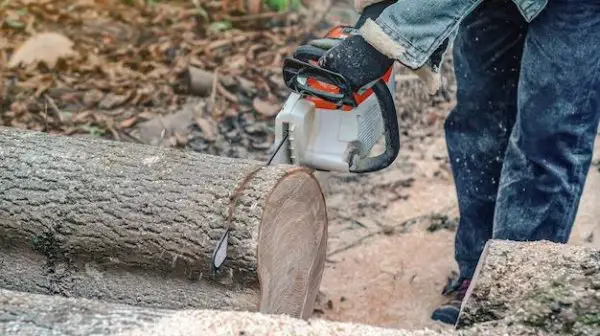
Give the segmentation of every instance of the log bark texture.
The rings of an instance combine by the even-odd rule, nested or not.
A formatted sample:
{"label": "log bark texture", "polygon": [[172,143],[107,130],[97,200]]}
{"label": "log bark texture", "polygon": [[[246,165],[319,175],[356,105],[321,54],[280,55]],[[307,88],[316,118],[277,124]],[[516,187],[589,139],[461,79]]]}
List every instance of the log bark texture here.
{"label": "log bark texture", "polygon": [[516,242],[492,240],[485,247],[461,312],[458,325],[459,329],[484,324],[489,326],[508,325],[519,326],[536,334],[600,335],[600,251],[591,248],[547,242]]}
{"label": "log bark texture", "polygon": [[[285,166],[265,166],[260,162],[205,155],[192,152],[121,142],[58,136],[0,127],[0,287],[36,293],[89,298],[151,307],[256,310],[271,313],[282,313],[305,318],[311,314],[323,271],[327,236],[327,220],[325,202],[318,183],[309,170]],[[216,275],[211,274],[210,261],[215,247],[228,226],[232,228],[226,262]]]}
{"label": "log bark texture", "polygon": [[85,335],[176,336],[341,336],[469,336],[546,335],[531,328],[518,325],[490,324],[475,325],[467,330],[456,331],[448,328],[439,331],[429,330],[408,330],[385,328],[353,323],[330,321],[312,318],[308,320],[299,319],[279,314],[265,314],[254,312],[201,309],[193,310],[172,310],[125,305],[81,298],[69,298],[12,291],[0,289],[0,335],[38,336]]}
{"label": "log bark texture", "polygon": [[259,336],[275,335],[279,336],[294,335],[335,336],[339,335],[352,336],[371,336],[440,335],[432,331],[409,331],[380,328],[357,324],[333,322],[313,319],[309,321],[294,318],[284,315],[274,315],[243,311],[205,310],[168,310],[157,308],[138,307],[120,304],[111,304],[104,302],[79,298],[61,298],[53,296],[10,291],[0,289],[0,334],[25,336],[32,335],[38,336],[53,335],[117,335],[164,336],[168,335],[203,336]]}

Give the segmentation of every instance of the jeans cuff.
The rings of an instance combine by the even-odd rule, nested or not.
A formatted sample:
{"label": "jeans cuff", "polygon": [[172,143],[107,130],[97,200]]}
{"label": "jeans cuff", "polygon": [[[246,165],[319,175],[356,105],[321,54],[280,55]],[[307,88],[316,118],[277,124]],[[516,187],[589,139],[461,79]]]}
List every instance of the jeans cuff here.
{"label": "jeans cuff", "polygon": [[477,262],[473,263],[464,262],[460,262],[459,265],[459,278],[462,279],[472,279],[474,275],[477,266]]}

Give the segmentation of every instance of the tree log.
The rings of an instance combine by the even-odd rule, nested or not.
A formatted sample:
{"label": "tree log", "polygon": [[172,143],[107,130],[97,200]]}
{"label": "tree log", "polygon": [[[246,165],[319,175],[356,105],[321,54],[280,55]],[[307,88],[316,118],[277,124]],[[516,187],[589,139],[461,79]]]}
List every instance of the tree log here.
{"label": "tree log", "polygon": [[115,304],[80,298],[61,298],[53,296],[10,291],[0,289],[0,334],[25,336],[32,335],[40,336],[49,335],[119,335],[162,336],[170,335],[203,336],[237,336],[241,335],[252,336],[283,335],[370,336],[441,335],[432,331],[409,331],[381,328],[358,324],[334,322],[317,319],[305,320],[293,318],[285,315],[263,314],[257,312],[214,310],[171,310]]}
{"label": "tree log", "polygon": [[489,324],[518,325],[553,334],[590,335],[600,335],[600,251],[591,248],[547,242],[516,242],[492,240],[486,245],[464,303],[457,327],[464,328],[483,323]]}
{"label": "tree log", "polygon": [[[238,310],[256,310],[267,313],[282,313],[304,318],[311,315],[323,272],[327,237],[327,218],[324,198],[318,183],[309,170],[282,165],[265,167],[263,163],[208,155],[187,151],[96,139],[54,136],[44,133],[5,128],[0,129],[0,287],[42,294],[58,294],[63,296],[102,299],[110,302],[176,309],[190,308]],[[231,228],[226,261],[215,275],[211,270],[212,253],[227,228]]]}
{"label": "tree log", "polygon": [[456,331],[449,328],[444,330],[436,331],[426,329],[420,330],[406,330],[387,328],[344,322],[336,322],[313,318],[305,320],[279,314],[265,314],[254,312],[201,309],[191,310],[172,310],[116,304],[81,298],[69,298],[4,290],[0,289],[0,334],[8,336],[15,335],[23,336],[68,335],[116,335],[165,336],[169,335],[204,336],[286,336],[291,335],[342,336],[467,336],[544,335],[536,330],[518,325],[476,325],[466,330]]}

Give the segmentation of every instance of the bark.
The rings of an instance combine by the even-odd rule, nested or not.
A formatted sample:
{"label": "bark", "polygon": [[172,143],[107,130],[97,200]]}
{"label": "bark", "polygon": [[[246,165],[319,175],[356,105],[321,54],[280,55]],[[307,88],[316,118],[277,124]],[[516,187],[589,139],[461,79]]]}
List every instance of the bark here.
{"label": "bark", "polygon": [[553,243],[545,241],[524,243],[493,240],[486,245],[460,316],[458,327],[464,328],[479,324],[520,326],[524,329],[536,330],[540,333],[582,335],[600,335],[600,251],[585,247]]}
{"label": "bark", "polygon": [[42,336],[47,335],[110,335],[119,334],[147,336],[154,335],[218,336],[299,335],[326,335],[330,336],[343,335],[351,336],[356,335],[367,336],[371,335],[390,336],[419,335],[437,335],[437,333],[426,331],[411,332],[400,330],[378,328],[369,326],[316,320],[307,321],[282,315],[270,315],[253,312],[238,312],[218,310],[170,310],[129,306],[79,298],[65,298],[4,290],[0,290],[0,334],[25,336],[30,335]]}
{"label": "bark", "polygon": [[[323,271],[327,233],[326,207],[319,185],[309,170],[284,166],[265,166],[260,162],[220,157],[179,150],[112,141],[55,136],[42,133],[5,128],[0,130],[0,287],[43,294],[58,294],[71,297],[99,298],[107,301],[156,307],[255,310],[271,313],[284,313],[303,318],[311,314]],[[216,275],[211,273],[210,262],[218,241],[230,225],[231,231],[225,264]]]}
{"label": "bark", "polygon": [[68,298],[4,290],[0,289],[0,334],[8,336],[15,335],[23,336],[96,335],[164,336],[168,335],[205,336],[268,336],[272,335],[283,336],[291,335],[366,336],[470,336],[540,335],[536,331],[521,326],[491,325],[475,326],[469,330],[457,332],[451,329],[438,331],[428,330],[405,330],[350,323],[337,322],[318,319],[303,320],[284,315],[264,314],[255,312],[200,309],[194,310],[171,310],[116,304],[80,298]]}

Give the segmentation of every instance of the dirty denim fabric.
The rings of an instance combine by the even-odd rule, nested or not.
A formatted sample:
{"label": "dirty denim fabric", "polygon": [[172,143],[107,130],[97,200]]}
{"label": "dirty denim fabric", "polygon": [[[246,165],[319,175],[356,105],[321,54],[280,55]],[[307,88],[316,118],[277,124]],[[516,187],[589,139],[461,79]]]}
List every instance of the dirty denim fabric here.
{"label": "dirty denim fabric", "polygon": [[600,50],[597,45],[600,40],[600,1],[553,0],[531,23],[524,19],[519,9],[508,0],[488,0],[472,12],[461,24],[453,49],[457,88],[457,104],[445,122],[446,140],[457,191],[460,213],[460,220],[456,237],[456,256],[462,278],[471,278],[487,239],[491,238],[521,241],[546,240],[563,243],[568,241],[592,157],[600,114]]}
{"label": "dirty denim fabric", "polygon": [[[481,4],[483,0],[399,0],[394,4],[389,6],[375,21],[378,27],[397,44],[404,51],[396,58],[402,63],[412,69],[422,68],[425,64],[431,71],[438,73],[444,55],[456,36],[457,29],[461,21],[473,10]],[[524,19],[530,23],[546,5],[548,0],[512,0],[517,6]]]}

